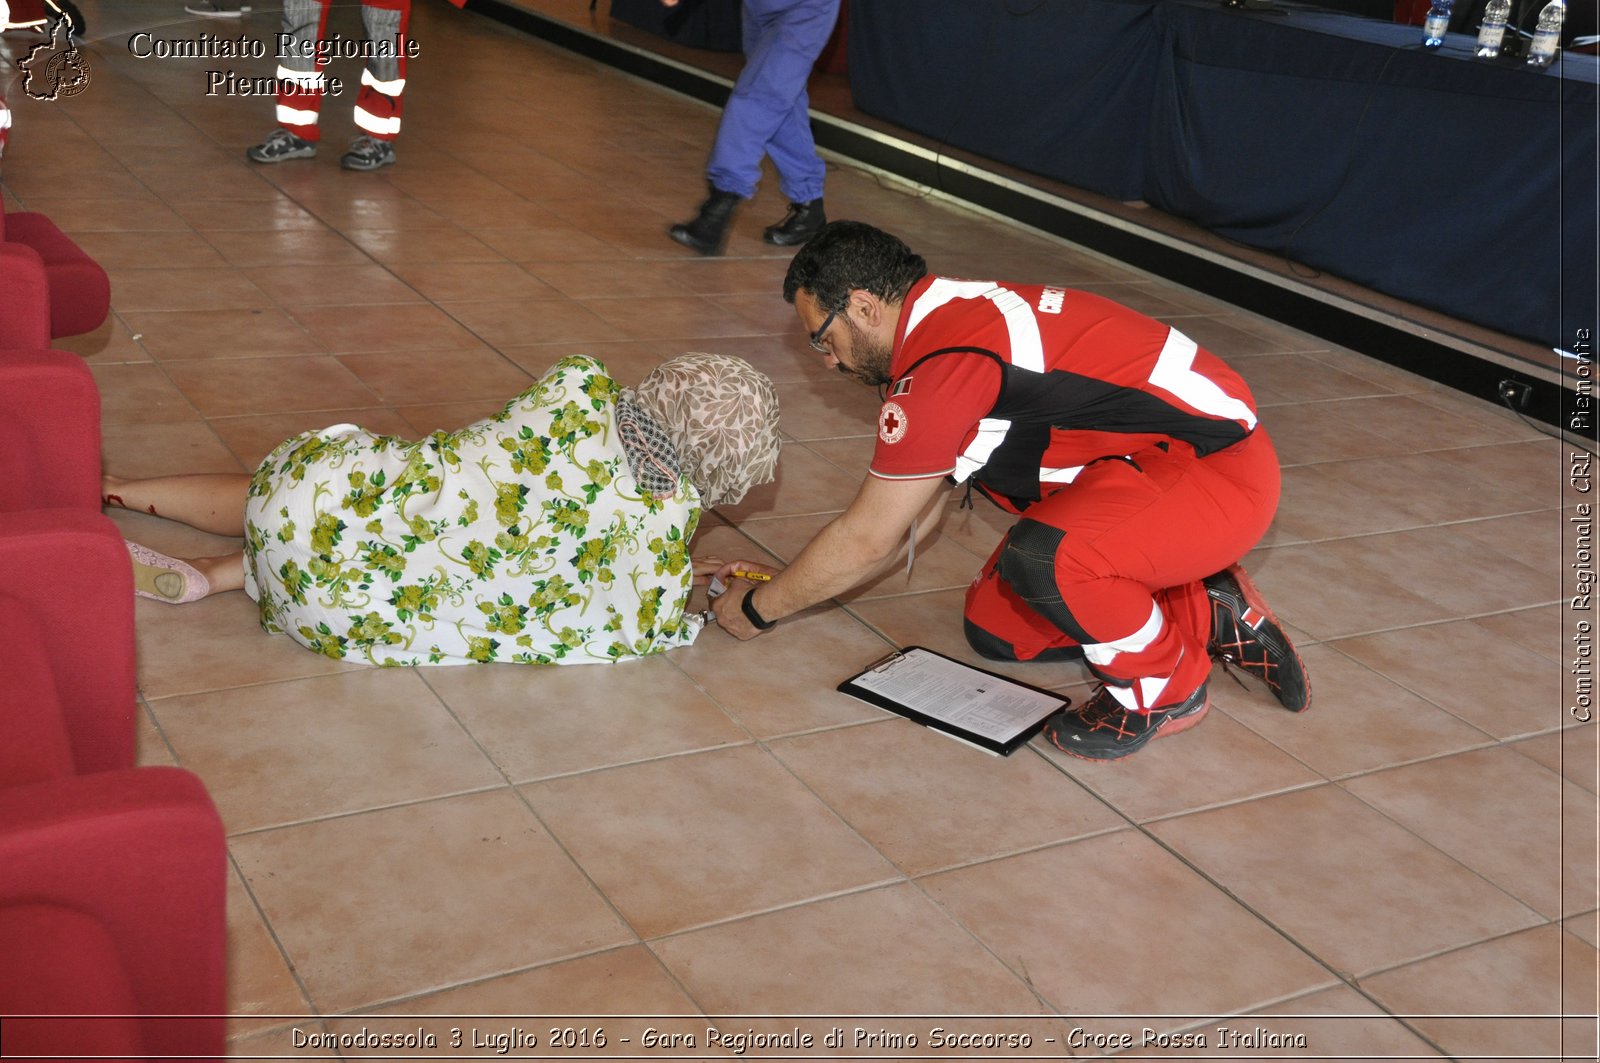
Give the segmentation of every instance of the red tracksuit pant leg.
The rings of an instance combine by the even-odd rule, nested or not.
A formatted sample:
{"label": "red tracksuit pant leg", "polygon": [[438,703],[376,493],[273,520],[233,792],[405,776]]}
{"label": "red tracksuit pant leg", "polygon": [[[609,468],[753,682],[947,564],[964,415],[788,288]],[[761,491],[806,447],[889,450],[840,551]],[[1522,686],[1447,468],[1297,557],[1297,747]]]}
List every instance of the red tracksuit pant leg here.
{"label": "red tracksuit pant leg", "polygon": [[[277,74],[281,85],[277,98],[276,120],[282,127],[304,140],[316,143],[320,138],[319,117],[326,81],[327,60],[314,58],[317,41],[325,40],[331,0],[284,0],[284,33],[293,39],[289,54],[282,57]],[[395,44],[399,55],[368,58],[355,102],[354,121],[361,131],[380,140],[394,140],[400,131],[402,94],[405,86],[407,59],[405,44],[409,30],[410,0],[365,0],[361,7],[363,37],[368,40]]]}
{"label": "red tracksuit pant leg", "polygon": [[1277,457],[1264,430],[1257,429],[1247,440],[1201,460],[1182,442],[1140,451],[1129,459],[1094,462],[1072,483],[1030,507],[999,547],[968,591],[965,612],[970,637],[981,652],[1027,660],[1069,647],[1080,647],[1091,670],[1126,708],[1142,711],[1179,703],[1205,683],[1212,665],[1205,646],[1211,635],[1211,610],[1201,580],[1237,561],[1261,538],[1275,513],[1280,481]]}

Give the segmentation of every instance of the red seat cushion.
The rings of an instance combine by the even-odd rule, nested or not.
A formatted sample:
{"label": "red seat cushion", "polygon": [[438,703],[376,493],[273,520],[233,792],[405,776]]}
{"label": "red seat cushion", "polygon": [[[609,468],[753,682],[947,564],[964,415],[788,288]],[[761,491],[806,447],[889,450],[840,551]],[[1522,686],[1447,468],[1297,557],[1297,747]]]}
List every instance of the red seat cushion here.
{"label": "red seat cushion", "polygon": [[104,270],[44,215],[30,212],[14,212],[5,216],[5,238],[7,242],[24,244],[37,251],[44,263],[49,290],[51,337],[74,335],[95,330],[107,317],[110,301],[109,280]]}
{"label": "red seat cushion", "polygon": [[0,967],[0,1012],[10,1015],[64,1015],[72,1018],[6,1018],[3,1043],[7,1055],[29,1057],[95,1056],[129,1060],[148,1054],[142,1039],[136,999],[128,983],[114,939],[92,915],[46,902],[0,907],[0,951],[7,959]]}

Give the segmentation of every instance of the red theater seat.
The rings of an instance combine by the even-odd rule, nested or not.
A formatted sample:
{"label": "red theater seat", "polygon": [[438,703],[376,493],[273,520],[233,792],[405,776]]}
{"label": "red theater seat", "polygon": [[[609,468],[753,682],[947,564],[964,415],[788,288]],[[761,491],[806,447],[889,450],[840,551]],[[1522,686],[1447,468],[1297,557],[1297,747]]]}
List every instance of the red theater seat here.
{"label": "red theater seat", "polygon": [[[104,270],[43,214],[31,212],[5,212],[0,199],[0,246],[17,245],[34,251],[43,267],[48,299],[48,339],[93,331],[101,325],[109,314],[110,298],[109,280]],[[0,273],[0,317],[12,317],[12,296],[9,290],[10,272]],[[1,341],[15,346],[48,345]],[[31,302],[23,302],[21,308],[31,313]],[[38,282],[28,281],[30,287]]]}
{"label": "red theater seat", "polygon": [[51,350],[9,350],[0,345],[0,512],[67,507],[98,511],[100,507],[100,408],[98,392],[91,373],[77,355]]}

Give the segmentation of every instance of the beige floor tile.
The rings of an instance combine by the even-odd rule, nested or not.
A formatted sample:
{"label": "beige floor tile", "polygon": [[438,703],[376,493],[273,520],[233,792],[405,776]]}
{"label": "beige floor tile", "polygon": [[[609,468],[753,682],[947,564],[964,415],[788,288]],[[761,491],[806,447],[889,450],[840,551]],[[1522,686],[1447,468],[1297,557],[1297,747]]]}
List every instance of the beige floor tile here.
{"label": "beige floor tile", "polygon": [[607,341],[578,344],[546,344],[534,346],[499,346],[500,353],[536,378],[542,375],[560,359],[579,353],[595,357],[603,363],[614,379],[626,386],[634,386],[665,360],[687,352],[687,348],[694,345],[694,341]]}
{"label": "beige floor tile", "polygon": [[1561,597],[1560,581],[1549,565],[1535,570],[1509,558],[1486,559],[1482,547],[1459,536],[1451,525],[1340,540],[1322,545],[1329,556],[1353,567],[1358,565],[1380,575],[1396,589],[1432,601],[1455,616],[1468,616],[1554,602]]}
{"label": "beige floor tile", "polygon": [[106,473],[125,478],[137,478],[190,473],[242,472],[247,471],[206,423],[197,421],[136,424],[107,424],[102,427],[103,468]]}
{"label": "beige floor tile", "polygon": [[616,329],[623,337],[635,339],[675,338],[686,342],[720,337],[758,335],[767,331],[748,322],[741,316],[725,309],[706,297],[685,295],[669,297],[636,297],[588,298],[577,302]]}
{"label": "beige floor tile", "polygon": [[632,935],[526,807],[509,791],[501,790],[343,817],[233,839],[235,857],[317,1008],[328,1012],[379,1003],[630,942]]}
{"label": "beige floor tile", "polygon": [[298,229],[321,230],[324,223],[307,210],[286,199],[278,198],[265,201],[246,201],[231,199],[187,199],[173,204],[172,209],[186,223],[202,233],[213,231],[277,231]]}
{"label": "beige floor tile", "polygon": [[271,297],[254,283],[244,272],[227,267],[199,269],[173,268],[150,268],[108,271],[111,281],[114,307],[119,313],[156,310],[203,310],[269,308],[273,305]]}
{"label": "beige floor tile", "polygon": [[372,306],[298,307],[293,315],[324,348],[335,354],[348,354],[392,351],[439,350],[480,347],[481,341],[438,307],[420,304],[391,304]]}
{"label": "beige floor tile", "polygon": [[351,241],[375,261],[392,268],[404,265],[433,265],[455,263],[504,263],[503,256],[467,232],[453,228],[429,228],[431,229],[348,230],[346,234]]}
{"label": "beige floor tile", "polygon": [[[903,884],[863,892],[672,937],[650,945],[701,1006],[712,1015],[1030,1015],[1045,1011],[1026,985],[913,886]],[[889,1025],[908,1026],[924,1036],[937,1021],[909,1024],[886,1021],[845,1023],[851,1047],[856,1025],[875,1031]],[[788,1020],[779,1028],[809,1025],[803,1021]],[[1051,1027],[1029,1024],[1033,1030]]]}
{"label": "beige floor tile", "polygon": [[1560,547],[1569,527],[1561,510],[1552,508],[1509,516],[1497,517],[1449,525],[1451,530],[1465,539],[1480,544],[1501,555],[1515,559],[1524,565],[1543,572],[1553,572],[1559,567]]}
{"label": "beige floor tile", "polygon": [[492,349],[480,347],[450,350],[340,355],[338,360],[388,405],[403,405],[496,398],[503,405],[529,387],[534,382],[528,373]]}
{"label": "beige floor tile", "polygon": [[322,353],[323,347],[282,310],[274,308],[129,312],[123,316],[129,327],[139,334],[140,341],[153,357],[162,361],[304,356]]}
{"label": "beige floor tile", "polygon": [[365,669],[342,674],[164,699],[156,703],[156,712],[182,764],[203,777],[228,831],[232,834],[501,785],[505,781],[413,669]]}
{"label": "beige floor tile", "polygon": [[1550,919],[1576,907],[1584,907],[1596,897],[1596,849],[1593,838],[1563,827],[1594,820],[1595,796],[1509,748],[1496,748],[1468,752],[1347,780],[1343,787]]}
{"label": "beige floor tile", "polygon": [[538,343],[579,345],[594,342],[629,338],[626,334],[582,305],[571,300],[553,299],[465,302],[440,302],[439,308],[485,342],[494,346],[525,345]]}
{"label": "beige floor tile", "polygon": [[1600,727],[1591,725],[1569,727],[1558,733],[1542,735],[1512,743],[1508,747],[1563,775],[1566,779],[1591,793],[1600,792]]}
{"label": "beige floor tile", "polygon": [[[1275,406],[1281,404],[1296,404],[1287,421],[1298,421],[1301,416],[1310,412],[1310,404],[1323,404],[1336,400],[1370,396],[1388,393],[1384,386],[1318,361],[1315,354],[1270,354],[1226,357],[1227,364],[1245,379],[1260,406]],[[1278,439],[1277,414],[1273,411],[1271,424],[1275,443]]]}
{"label": "beige floor tile", "polygon": [[[953,588],[965,589],[979,573],[983,561],[949,537],[925,541],[918,548],[909,574],[903,561],[882,574],[839,596],[840,601],[855,601]],[[741,522],[741,529],[775,556],[790,563],[833,518],[833,514],[811,516],[793,516],[762,519],[747,519]]]}
{"label": "beige floor tile", "polygon": [[750,746],[668,759],[524,786],[522,792],[566,848],[640,935],[647,938],[897,879],[895,870],[763,750]]}
{"label": "beige floor tile", "polygon": [[[1312,705],[1305,713],[1289,713],[1269,698],[1229,699],[1228,714],[1326,777],[1336,778],[1485,745],[1493,740],[1490,735],[1376,673],[1328,645],[1302,646],[1301,655],[1312,684]],[[1234,686],[1219,670],[1213,672],[1212,690],[1225,692]]]}
{"label": "beige floor tile", "polygon": [[1360,987],[1387,1008],[1410,1017],[1407,1021],[1453,1056],[1487,1060],[1498,1057],[1595,1058],[1595,1018],[1560,1020],[1559,1015],[1595,1014],[1597,956],[1594,947],[1554,926],[1541,926],[1362,979]]}
{"label": "beige floor tile", "polygon": [[1553,730],[1570,722],[1563,708],[1562,676],[1541,656],[1509,644],[1470,621],[1422,626],[1337,642],[1336,648],[1369,668],[1498,738],[1508,738]]}
{"label": "beige floor tile", "polygon": [[446,668],[427,670],[423,678],[514,783],[751,741],[750,736],[663,656],[611,665],[556,667]]}
{"label": "beige floor tile", "polygon": [[1230,893],[1337,970],[1359,974],[1539,923],[1536,912],[1335,786],[1323,786],[1167,820],[1151,827],[1156,836]]}
{"label": "beige floor tile", "polygon": [[176,766],[176,760],[150,714],[148,708],[142,701],[136,717],[135,750],[135,762],[137,766]]}
{"label": "beige floor tile", "polygon": [[864,472],[853,473],[842,470],[809,450],[802,444],[791,443],[784,444],[780,455],[776,478],[772,483],[752,489],[739,504],[719,507],[719,513],[734,521],[748,520],[752,518],[838,512],[846,507],[859,489]]}
{"label": "beige floor tile", "polygon": [[174,384],[167,373],[154,363],[142,363],[90,365],[100,395],[102,424],[109,425],[166,423],[197,421],[200,415],[188,399]]}
{"label": "beige floor tile", "polygon": [[227,1045],[228,1057],[272,1062],[284,1060],[338,1058],[337,1035],[330,1032],[323,1021],[309,1018],[307,1020],[243,1035],[236,1039],[231,1039]]}
{"label": "beige floor tile", "polygon": [[232,266],[240,268],[297,266],[302,267],[361,266],[371,265],[367,253],[348,236],[327,227],[258,231],[209,230],[204,237]]}
{"label": "beige floor tile", "polygon": [[517,262],[538,262],[562,260],[616,260],[621,254],[618,249],[579,228],[557,223],[527,228],[475,229],[472,234],[504,257]]}
{"label": "beige floor tile", "polygon": [[[329,1020],[330,1030],[354,1033],[365,1028],[375,1033],[414,1034],[419,1028],[435,1033],[442,1050],[452,1043],[451,1030],[459,1031],[462,1049],[452,1055],[534,1056],[548,1059],[553,1051],[566,1056],[620,1055],[646,1052],[640,1036],[646,1029],[692,1035],[703,1044],[705,1024],[703,1018],[654,1018],[650,1016],[699,1015],[694,1004],[648,948],[633,945],[414,998],[355,1018]],[[502,1049],[493,1038],[513,1039],[515,1029],[536,1038],[539,1044]],[[348,1056],[387,1055],[382,1049],[345,1050]],[[537,1020],[517,1020],[511,1016],[538,1015]],[[573,1037],[552,1039],[552,1029]]]}
{"label": "beige floor tile", "polygon": [[890,718],[878,723],[780,740],[771,744],[772,752],[865,838],[910,876],[1039,847],[1123,826],[1126,822],[1085,790],[1024,749],[1007,758],[995,758],[908,721]]}
{"label": "beige floor tile", "polygon": [[[1246,910],[1144,835],[1130,829],[919,880],[929,895],[1065,1016],[1085,1029],[1108,1031],[1128,1029],[1127,1022],[1089,1016],[1229,1014],[1333,983],[1334,977]],[[1117,919],[1118,933],[1104,933],[1107,919]]]}
{"label": "beige floor tile", "polygon": [[1135,1040],[1136,1058],[1217,1059],[1236,1060],[1266,1058],[1384,1059],[1387,1063],[1413,1063],[1442,1056],[1396,1018],[1392,1017],[1343,984],[1290,1000],[1244,1015],[1219,1018],[1172,1033],[1167,1043],[1145,1046],[1141,1038]]}
{"label": "beige floor tile", "polygon": [[54,338],[50,343],[53,349],[76,353],[91,365],[118,363],[142,363],[150,361],[150,356],[142,342],[128,327],[121,316],[113,313],[95,330],[74,336]]}
{"label": "beige floor tile", "polygon": [[[135,609],[140,691],[149,699],[220,690],[357,669],[362,666],[329,660],[302,647],[283,636],[268,635],[259,627],[257,606],[242,592],[232,592],[179,607],[141,599]],[[217,550],[177,551],[150,536],[131,531],[128,537],[179,556],[204,556]]]}
{"label": "beige floor tile", "polygon": [[164,231],[182,231],[188,227],[186,221],[168,206],[152,198],[103,199],[38,196],[27,198],[25,209],[45,214],[70,236],[80,233],[102,231],[141,232]]}
{"label": "beige floor tile", "polygon": [[282,266],[256,267],[243,271],[259,288],[290,310],[313,306],[343,306],[369,304],[388,304],[418,301],[422,297],[383,266],[365,264],[337,266]]}
{"label": "beige floor tile", "polygon": [[1246,565],[1258,587],[1279,616],[1321,640],[1449,619],[1455,614],[1433,600],[1398,588],[1381,572],[1359,560],[1350,560],[1348,548],[1335,551],[1333,543],[1314,543],[1301,545],[1293,544],[1257,551],[1246,558]]}
{"label": "beige floor tile", "polygon": [[203,415],[211,418],[313,410],[350,409],[381,405],[378,396],[333,357],[320,356],[299,358],[263,358],[172,362],[165,367],[166,374]]}
{"label": "beige floor tile", "polygon": [[1031,745],[1075,779],[1129,818],[1143,821],[1320,783],[1323,777],[1227,714],[1228,706],[1252,700],[1251,696],[1216,676],[1211,684],[1212,709],[1202,724],[1167,741],[1154,741],[1129,759],[1110,765],[1063,754],[1041,735]]}
{"label": "beige floor tile", "polygon": [[[875,392],[840,376],[834,380],[796,382],[777,385],[784,434],[791,438],[805,440],[826,439],[844,436],[870,436],[875,432],[880,404]],[[856,468],[863,473],[868,463],[864,462]]]}
{"label": "beige floor tile", "polygon": [[838,692],[835,686],[891,650],[879,637],[836,608],[822,607],[784,620],[777,628],[752,643],[740,643],[718,630],[707,630],[692,646],[673,652],[672,662],[721,704],[724,710],[755,737],[766,738],[879,718],[883,711]]}
{"label": "beige floor tile", "polygon": [[492,261],[422,261],[391,266],[397,276],[427,300],[448,302],[483,300],[487,301],[541,298],[548,298],[557,293],[552,287],[514,263],[497,258]]}
{"label": "beige floor tile", "polygon": [[1365,505],[1376,508],[1390,508],[1413,517],[1415,524],[1441,523],[1520,513],[1533,508],[1521,486],[1467,474],[1437,453],[1413,453],[1402,449],[1399,456],[1375,460],[1333,462],[1326,467],[1330,478],[1341,483]]}
{"label": "beige floor tile", "polygon": [[230,265],[213,246],[197,233],[184,231],[160,232],[104,232],[83,233],[75,242],[105,269],[118,271],[155,268],[216,268]]}
{"label": "beige floor tile", "polygon": [[[735,259],[700,258],[696,259],[674,259],[660,264],[662,275],[669,278],[686,290],[703,295],[738,294],[780,294],[789,262],[779,258]],[[531,267],[537,274],[539,267],[535,265]]]}
{"label": "beige floor tile", "polygon": [[236,873],[229,869],[227,886],[227,983],[230,1038],[238,1038],[256,1031],[281,1026],[284,1021],[279,1016],[310,1015],[309,1006],[253,900]]}
{"label": "beige floor tile", "polygon": [[528,273],[564,296],[575,299],[592,299],[614,297],[683,297],[694,293],[695,289],[680,279],[683,271],[674,269],[673,263],[653,261],[618,262],[558,260],[545,262],[533,261],[524,263],[523,267]]}
{"label": "beige floor tile", "polygon": [[1600,947],[1600,911],[1591,911],[1579,915],[1571,916],[1562,921],[1562,926],[1568,931],[1593,947]]}
{"label": "beige floor tile", "polygon": [[462,402],[400,407],[396,412],[403,417],[410,430],[400,433],[411,439],[419,439],[435,431],[451,432],[500,412],[506,404],[501,398],[495,397]]}
{"label": "beige floor tile", "polygon": [[[1352,486],[1339,472],[1340,464],[1311,464],[1284,468],[1282,472],[1282,493],[1272,529],[1291,538],[1315,541],[1388,532],[1421,526],[1426,521],[1402,509],[1385,505],[1351,505]],[[1378,475],[1383,462],[1354,462]]]}
{"label": "beige floor tile", "polygon": [[[1562,504],[1562,488],[1569,479],[1571,450],[1555,440],[1535,440],[1463,447],[1438,453],[1439,460],[1467,475],[1497,482],[1520,493],[1529,503],[1531,508],[1537,506],[1554,507]],[[1527,431],[1518,425],[1517,430]]]}
{"label": "beige floor tile", "polygon": [[[801,381],[832,381],[840,375],[825,366],[819,356],[808,347],[805,333],[796,326],[783,334],[708,338],[693,341],[698,349],[744,358],[778,384]],[[873,421],[859,432],[873,432]]]}
{"label": "beige floor tile", "polygon": [[1280,460],[1285,465],[1296,466],[1309,463],[1379,458],[1405,453],[1405,448],[1395,440],[1363,424],[1352,407],[1352,399],[1268,406],[1260,412],[1260,421],[1272,439]]}
{"label": "beige floor tile", "polygon": [[1084,683],[1088,676],[1081,659],[1044,662],[1006,662],[987,660],[971,649],[964,632],[963,621],[964,589],[852,602],[848,611],[882,632],[898,647],[920,645],[975,666],[1045,689],[1056,690]]}
{"label": "beige floor tile", "polygon": [[[861,435],[845,438],[808,440],[806,444],[807,449],[849,474],[862,476],[869,467],[875,451],[876,436]],[[988,540],[983,548],[985,555],[998,540],[1001,532],[996,532],[992,540]],[[966,538],[956,538],[957,542],[972,549]],[[953,519],[946,524],[947,531],[958,522]],[[957,504],[953,500],[950,509],[955,509]]]}
{"label": "beige floor tile", "polygon": [[1538,654],[1553,662],[1561,663],[1569,632],[1564,628],[1568,613],[1565,601],[1548,605],[1474,618],[1474,625],[1505,641]]}
{"label": "beige floor tile", "polygon": [[409,439],[419,437],[409,422],[391,408],[379,406],[359,409],[306,411],[238,417],[214,417],[208,423],[247,471],[253,471],[266,456],[281,443],[308,430],[317,430],[339,424],[355,424],[373,433],[398,436]]}

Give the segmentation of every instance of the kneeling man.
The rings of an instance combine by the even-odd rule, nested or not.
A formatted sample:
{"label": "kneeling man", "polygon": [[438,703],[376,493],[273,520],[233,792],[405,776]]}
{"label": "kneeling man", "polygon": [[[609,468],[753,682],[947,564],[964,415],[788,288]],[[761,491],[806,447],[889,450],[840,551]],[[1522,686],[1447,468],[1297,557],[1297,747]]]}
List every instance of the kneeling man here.
{"label": "kneeling man", "polygon": [[715,606],[719,623],[741,639],[751,638],[780,619],[852,588],[890,564],[905,539],[937,524],[951,483],[968,485],[1019,518],[968,590],[964,614],[968,640],[986,658],[1027,661],[1081,656],[1101,685],[1084,705],[1051,718],[1044,733],[1063,752],[1095,760],[1115,759],[1199,723],[1208,709],[1207,682],[1215,659],[1262,678],[1283,707],[1299,713],[1310,705],[1310,684],[1293,645],[1238,562],[1267,530],[1279,498],[1279,464],[1242,378],[1179,331],[1097,295],[1053,286],[950,279],[929,275],[924,260],[892,235],[858,222],[835,222],[808,241],[789,266],[784,291],[825,362],[868,385],[886,388],[873,463],[855,499],[780,574],[760,585],[734,580]]}

